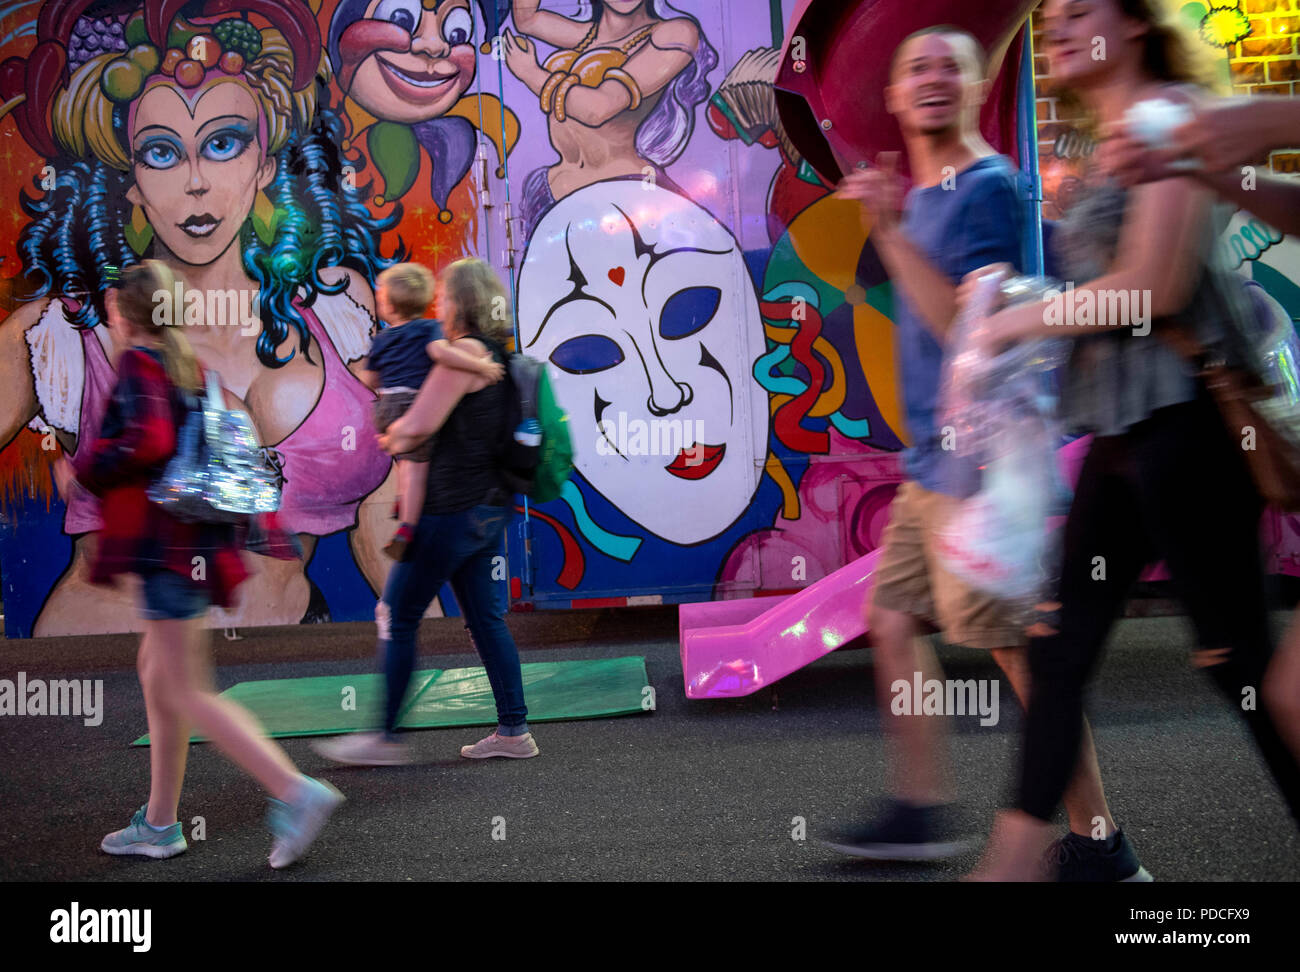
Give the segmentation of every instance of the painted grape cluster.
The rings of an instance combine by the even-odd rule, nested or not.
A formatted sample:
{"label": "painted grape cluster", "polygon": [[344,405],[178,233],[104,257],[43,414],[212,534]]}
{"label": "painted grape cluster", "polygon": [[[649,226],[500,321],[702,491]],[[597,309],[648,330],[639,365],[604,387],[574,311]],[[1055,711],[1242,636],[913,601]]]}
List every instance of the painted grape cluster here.
{"label": "painted grape cluster", "polygon": [[115,20],[83,17],[76,23],[68,48],[69,70],[73,71],[91,59],[101,54],[126,51],[128,46],[124,33],[123,25]]}

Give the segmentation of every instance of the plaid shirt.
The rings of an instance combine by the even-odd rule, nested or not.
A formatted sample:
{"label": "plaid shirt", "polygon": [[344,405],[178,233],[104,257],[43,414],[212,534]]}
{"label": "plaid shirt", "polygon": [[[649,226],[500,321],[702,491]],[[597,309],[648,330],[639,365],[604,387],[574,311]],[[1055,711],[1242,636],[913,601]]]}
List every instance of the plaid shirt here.
{"label": "plaid shirt", "polygon": [[101,530],[90,578],[93,584],[111,584],[118,574],[165,569],[192,579],[208,590],[214,605],[231,607],[235,589],[249,574],[239,553],[246,544],[251,525],[259,536],[258,551],[282,560],[298,557],[297,540],[279,529],[273,516],[258,518],[258,523],[222,524],[188,523],[180,521],[148,499],[146,491],[175,452],[178,429],[185,417],[185,404],[170,381],[156,352],[136,347],[123,353],[118,364],[117,381],[97,438],[81,445],[72,461],[78,483],[100,499]]}

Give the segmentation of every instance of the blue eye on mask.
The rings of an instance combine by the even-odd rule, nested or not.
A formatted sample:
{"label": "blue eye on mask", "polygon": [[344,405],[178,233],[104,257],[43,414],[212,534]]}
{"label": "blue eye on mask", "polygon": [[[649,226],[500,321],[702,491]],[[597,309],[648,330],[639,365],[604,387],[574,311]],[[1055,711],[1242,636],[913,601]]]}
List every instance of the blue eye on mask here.
{"label": "blue eye on mask", "polygon": [[698,332],[712,320],[720,305],[721,293],[718,288],[710,286],[698,286],[684,289],[672,295],[665,303],[661,312],[659,327],[660,335],[667,340],[677,340]]}
{"label": "blue eye on mask", "polygon": [[591,334],[570,339],[560,344],[551,354],[550,359],[560,369],[571,374],[588,374],[597,373],[616,366],[623,361],[625,356],[617,343],[606,336]]}

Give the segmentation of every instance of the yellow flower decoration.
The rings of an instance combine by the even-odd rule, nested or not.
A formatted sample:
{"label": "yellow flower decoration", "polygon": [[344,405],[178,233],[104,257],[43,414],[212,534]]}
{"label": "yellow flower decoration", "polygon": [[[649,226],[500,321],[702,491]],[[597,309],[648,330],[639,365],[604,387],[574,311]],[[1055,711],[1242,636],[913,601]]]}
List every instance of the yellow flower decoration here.
{"label": "yellow flower decoration", "polygon": [[1237,43],[1250,34],[1251,28],[1249,19],[1245,13],[1237,7],[1220,6],[1211,8],[1203,18],[1200,29],[1201,36],[1209,45],[1225,48]]}

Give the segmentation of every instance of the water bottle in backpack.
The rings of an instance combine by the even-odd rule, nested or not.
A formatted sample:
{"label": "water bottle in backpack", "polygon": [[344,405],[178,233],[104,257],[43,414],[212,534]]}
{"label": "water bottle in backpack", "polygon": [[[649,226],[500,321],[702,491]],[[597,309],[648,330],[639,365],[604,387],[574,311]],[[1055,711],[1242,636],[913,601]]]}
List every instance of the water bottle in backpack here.
{"label": "water bottle in backpack", "polygon": [[510,387],[509,436],[505,444],[502,466],[503,476],[511,489],[539,503],[558,498],[573,469],[573,455],[567,416],[555,401],[543,363],[516,352],[507,361],[507,379]]}

